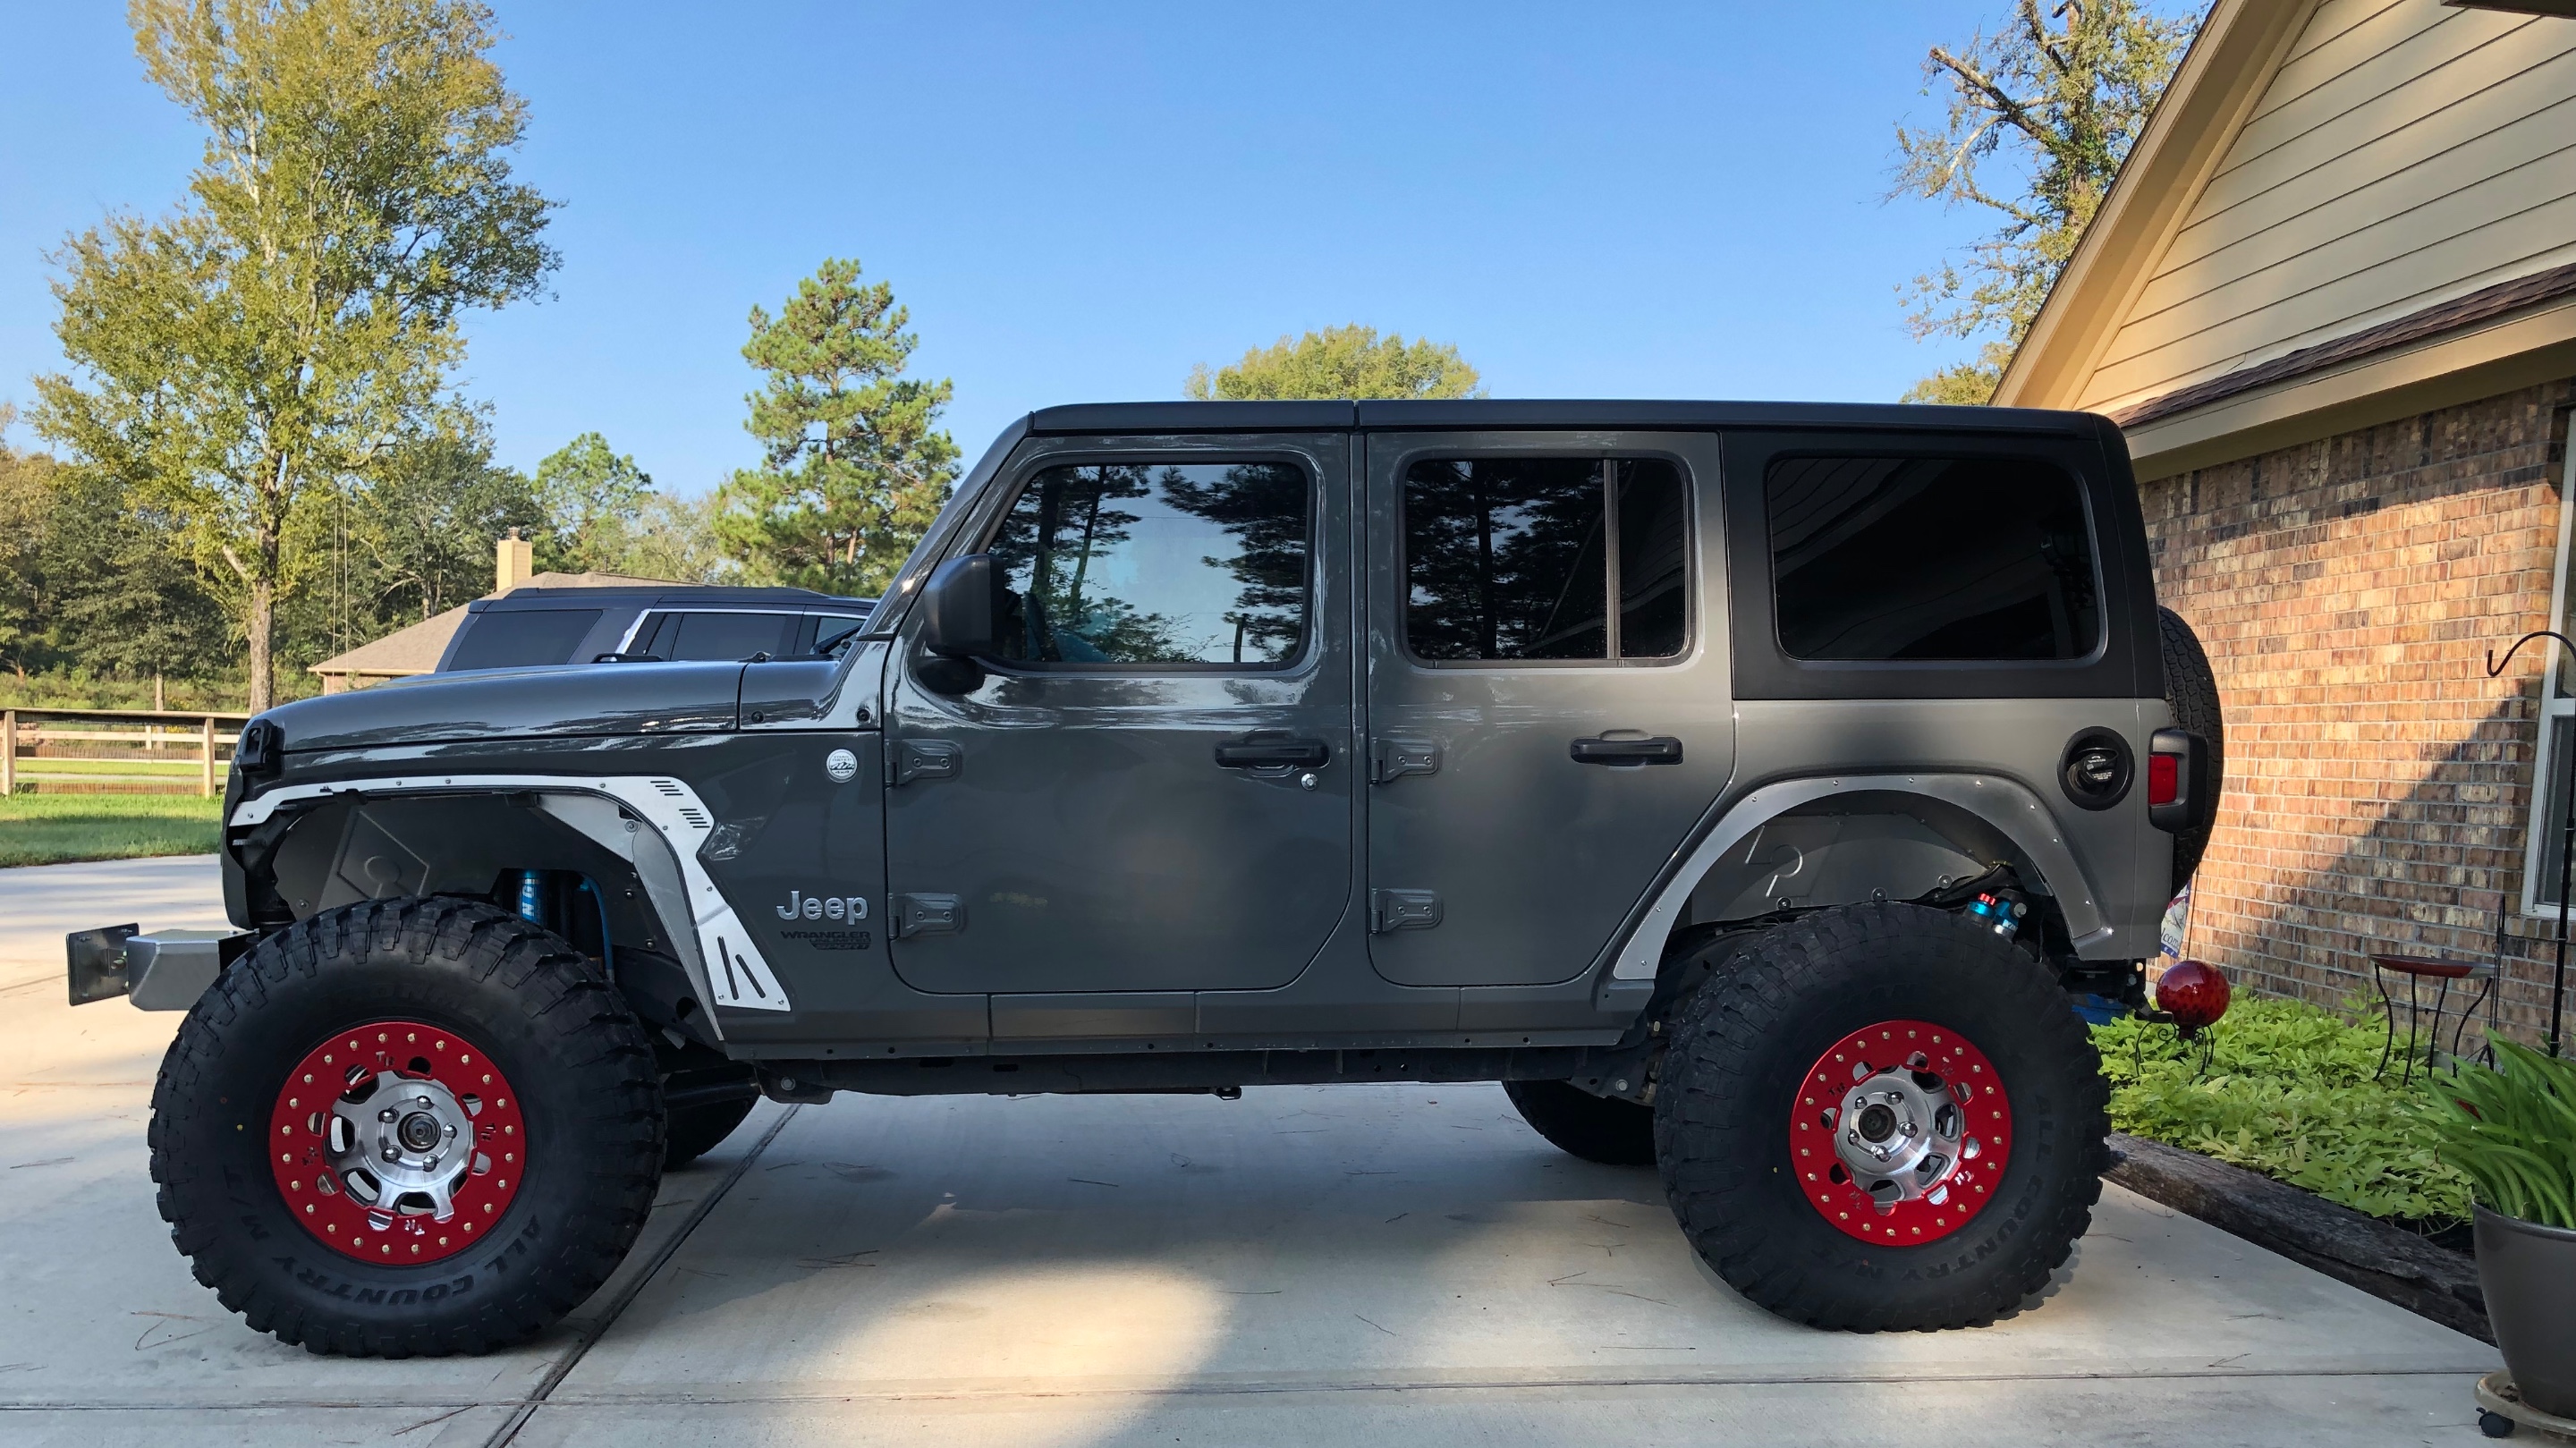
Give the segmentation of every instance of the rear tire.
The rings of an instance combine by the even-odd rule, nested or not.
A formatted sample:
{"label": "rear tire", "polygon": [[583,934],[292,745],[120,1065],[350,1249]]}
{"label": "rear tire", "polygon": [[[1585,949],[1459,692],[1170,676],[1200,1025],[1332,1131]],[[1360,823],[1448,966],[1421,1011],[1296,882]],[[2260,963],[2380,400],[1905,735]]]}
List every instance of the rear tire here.
{"label": "rear tire", "polygon": [[1565,1152],[1590,1162],[1620,1166],[1652,1165],[1656,1161],[1652,1110],[1624,1100],[1596,1096],[1563,1081],[1506,1081],[1503,1088],[1525,1121],[1542,1137]]}
{"label": "rear tire", "polygon": [[[2192,627],[2172,609],[2158,609],[2165,694],[2177,726],[2200,736],[2208,746],[2209,786],[2213,799],[2223,798],[2225,747],[2223,709],[2214,671]],[[2205,823],[2175,835],[2171,895],[2178,895],[2190,882],[2206,850],[2212,825]]]}
{"label": "rear tire", "polygon": [[[1677,1012],[1653,1110],[1658,1158],[1669,1201],[1693,1249],[1730,1285],[1773,1313],[1823,1328],[1866,1331],[1944,1328],[1989,1322],[2044,1288],[2086,1227],[2108,1163],[2106,1089],[2091,1041],[2048,971],[1985,927],[1927,907],[1888,903],[1821,911],[1735,946]],[[1832,1176],[1842,1123],[1868,1131],[1870,1116],[1833,1092],[1929,1080],[1940,1089],[1942,1070],[1980,1083],[1974,1103],[1994,1144],[1951,1148],[1946,1177],[1926,1176],[1926,1194],[1877,1212],[1862,1182]],[[1836,1051],[1884,1026],[1899,1040],[1888,1059],[1844,1061]],[[1939,1110],[1878,1117],[1881,1142],[1891,1121],[1935,1120]],[[1915,1066],[1907,1034],[1946,1059]],[[1992,1066],[1968,1076],[1967,1060]]]}
{"label": "rear tire", "polygon": [[[160,1211],[197,1278],[252,1327],[320,1354],[393,1357],[494,1351],[539,1334],[596,1290],[632,1246],[655,1196],[663,1150],[660,1096],[650,1039],[594,965],[556,936],[484,902],[434,897],[368,902],[324,912],[271,936],[228,968],[184,1020],[158,1072],[149,1137]],[[431,1192],[387,1198],[411,1161],[368,1172],[417,1146],[424,1180],[471,1166]],[[429,1210],[436,1190],[454,1193],[446,1217]],[[436,1144],[444,1122],[448,1139],[487,1161]]]}
{"label": "rear tire", "polygon": [[679,1170],[722,1143],[749,1115],[758,1098],[749,1098],[675,1110],[668,1114],[665,1136],[664,1172]]}

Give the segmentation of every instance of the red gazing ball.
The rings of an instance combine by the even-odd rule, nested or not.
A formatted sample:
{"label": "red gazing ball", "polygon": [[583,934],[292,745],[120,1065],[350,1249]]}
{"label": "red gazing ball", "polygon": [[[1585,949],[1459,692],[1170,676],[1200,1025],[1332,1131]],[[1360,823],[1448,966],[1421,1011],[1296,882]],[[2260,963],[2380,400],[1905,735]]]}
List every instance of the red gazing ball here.
{"label": "red gazing ball", "polygon": [[2232,990],[2224,976],[2214,967],[2198,960],[2182,960],[2165,970],[2157,984],[2155,994],[2157,1006],[2171,1017],[2186,1038],[2221,1019],[2228,1007]]}

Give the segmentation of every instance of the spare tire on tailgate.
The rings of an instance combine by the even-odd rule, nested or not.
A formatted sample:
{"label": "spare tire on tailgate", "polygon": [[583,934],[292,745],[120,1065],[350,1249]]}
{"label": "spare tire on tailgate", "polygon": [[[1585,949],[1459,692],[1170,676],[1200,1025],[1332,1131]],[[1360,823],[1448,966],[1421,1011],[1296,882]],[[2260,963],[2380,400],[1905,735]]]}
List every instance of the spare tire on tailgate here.
{"label": "spare tire on tailgate", "polygon": [[[2214,672],[2192,627],[2170,608],[2158,608],[2165,698],[2173,711],[2175,726],[2198,735],[2207,743],[2209,767],[2209,787],[2214,798],[2223,800],[2225,747],[2222,706]],[[2173,863],[2172,893],[2178,894],[2190,881],[2205,852],[2212,826],[2204,823],[2176,835]]]}

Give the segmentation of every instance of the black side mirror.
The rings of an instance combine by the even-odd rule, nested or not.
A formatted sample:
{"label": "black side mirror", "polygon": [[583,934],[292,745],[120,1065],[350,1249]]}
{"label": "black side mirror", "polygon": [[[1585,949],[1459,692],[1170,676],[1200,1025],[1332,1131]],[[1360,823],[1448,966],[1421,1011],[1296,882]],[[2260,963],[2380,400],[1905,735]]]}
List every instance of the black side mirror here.
{"label": "black side mirror", "polygon": [[924,649],[934,656],[964,660],[998,654],[998,576],[991,555],[975,554],[950,559],[937,567],[925,586],[921,604],[923,623],[919,638]]}

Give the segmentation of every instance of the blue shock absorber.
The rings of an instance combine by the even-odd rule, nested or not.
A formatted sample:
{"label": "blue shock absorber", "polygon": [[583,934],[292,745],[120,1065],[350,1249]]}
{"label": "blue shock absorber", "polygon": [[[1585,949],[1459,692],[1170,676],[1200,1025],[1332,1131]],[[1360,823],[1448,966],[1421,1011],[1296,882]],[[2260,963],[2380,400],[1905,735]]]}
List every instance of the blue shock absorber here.
{"label": "blue shock absorber", "polygon": [[547,925],[541,882],[540,871],[524,870],[519,873],[517,913],[531,922],[543,926]]}
{"label": "blue shock absorber", "polygon": [[2017,933],[2028,908],[2025,903],[1994,892],[1986,892],[1979,895],[1968,907],[1967,913],[1987,926],[2002,939],[2011,940]]}

